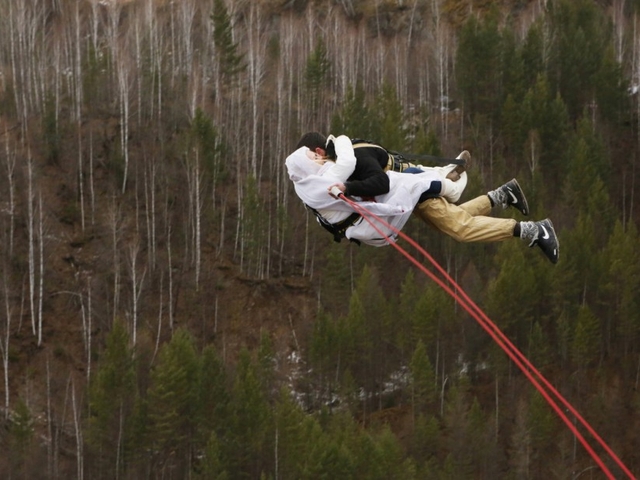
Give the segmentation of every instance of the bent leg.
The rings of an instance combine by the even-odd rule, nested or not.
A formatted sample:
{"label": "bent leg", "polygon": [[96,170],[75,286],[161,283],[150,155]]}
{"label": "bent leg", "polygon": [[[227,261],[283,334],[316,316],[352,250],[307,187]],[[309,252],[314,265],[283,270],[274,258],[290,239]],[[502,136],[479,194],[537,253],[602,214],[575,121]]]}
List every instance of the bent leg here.
{"label": "bent leg", "polygon": [[443,180],[441,196],[451,203],[455,203],[459,200],[467,185],[468,176],[466,172],[462,172],[459,179],[455,182],[445,176],[444,175]]}
{"label": "bent leg", "polygon": [[458,206],[473,216],[487,216],[490,214],[492,207],[490,199],[487,195],[481,195]]}
{"label": "bent leg", "polygon": [[[438,198],[429,199],[416,206],[414,212],[427,223],[458,241],[463,242],[488,242],[501,241],[513,237],[514,228],[517,224],[516,220],[489,217],[481,215],[472,215],[469,211],[483,211],[485,206],[480,197],[464,204],[467,208],[450,203],[438,196]],[[491,209],[489,200],[485,200]]]}
{"label": "bent leg", "polygon": [[459,200],[467,185],[468,179],[466,172],[461,173],[458,180],[454,181],[446,176],[459,165],[454,164],[443,167],[428,167],[420,165],[413,168],[418,170],[436,172],[441,177],[442,189],[440,196],[444,197],[448,202],[454,203]]}

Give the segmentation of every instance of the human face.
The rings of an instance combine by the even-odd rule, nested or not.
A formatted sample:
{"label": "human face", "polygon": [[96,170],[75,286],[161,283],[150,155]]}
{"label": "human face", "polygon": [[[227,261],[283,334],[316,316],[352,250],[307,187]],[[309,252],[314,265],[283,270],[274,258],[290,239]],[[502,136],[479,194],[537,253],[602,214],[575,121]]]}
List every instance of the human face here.
{"label": "human face", "polygon": [[319,165],[323,165],[327,162],[326,155],[326,151],[320,148],[316,148],[314,152],[313,150],[308,150],[306,153],[308,158]]}

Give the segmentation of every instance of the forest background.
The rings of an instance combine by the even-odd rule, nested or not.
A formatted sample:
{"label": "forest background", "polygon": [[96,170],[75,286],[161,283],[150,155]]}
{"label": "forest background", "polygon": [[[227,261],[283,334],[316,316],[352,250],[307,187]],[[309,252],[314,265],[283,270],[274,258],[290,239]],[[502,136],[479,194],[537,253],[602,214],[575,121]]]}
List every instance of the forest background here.
{"label": "forest background", "polygon": [[598,467],[555,414],[474,321],[392,249],[334,243],[300,204],[282,167],[300,135],[310,130],[372,139],[394,150],[452,156],[467,148],[474,158],[465,200],[517,177],[527,194],[534,218],[552,217],[561,241],[561,261],[554,267],[536,250],[517,240],[494,244],[459,244],[412,220],[405,231],[422,244],[576,407],[635,474],[640,473],[640,256],[637,230],[640,60],[639,2],[630,0],[395,0],[131,1],[0,0],[0,229],[0,352],[2,361],[0,394],[0,477],[11,478],[602,478]]}

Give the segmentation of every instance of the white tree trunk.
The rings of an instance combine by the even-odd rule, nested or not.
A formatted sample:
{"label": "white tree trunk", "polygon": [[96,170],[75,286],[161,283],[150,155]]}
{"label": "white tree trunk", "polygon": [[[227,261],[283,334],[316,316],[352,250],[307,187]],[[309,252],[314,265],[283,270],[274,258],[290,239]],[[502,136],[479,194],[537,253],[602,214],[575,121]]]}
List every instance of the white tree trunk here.
{"label": "white tree trunk", "polygon": [[38,324],[38,347],[42,344],[43,307],[44,277],[44,227],[42,197],[41,192],[38,197],[38,210],[39,214],[38,229],[39,261],[39,274],[38,297],[38,308],[37,312]]}
{"label": "white tree trunk", "polygon": [[146,272],[146,268],[140,277],[138,274],[138,255],[140,248],[137,242],[130,246],[129,253],[129,262],[132,287],[132,342],[134,346],[136,345],[137,337],[138,314],[139,300]]}
{"label": "white tree trunk", "polygon": [[8,185],[9,207],[8,216],[9,214],[9,247],[8,249],[9,257],[13,256],[14,239],[15,219],[16,206],[15,195],[14,175],[16,163],[16,156],[13,149],[9,147],[8,131],[5,128],[6,148],[6,158],[7,180]]}
{"label": "white tree trunk", "polygon": [[28,257],[29,279],[29,300],[32,331],[33,335],[37,334],[36,325],[36,287],[35,260],[35,216],[33,202],[34,204],[33,179],[33,160],[30,153],[27,160],[27,175],[28,179],[27,196],[27,203],[28,217],[27,221],[28,239]]}
{"label": "white tree trunk", "polygon": [[74,429],[76,442],[76,458],[77,480],[83,480],[84,476],[84,467],[83,463],[84,459],[83,454],[83,439],[81,421],[81,414],[77,405],[76,398],[75,387],[72,381],[72,388],[71,392],[72,398],[72,409],[74,425]]}
{"label": "white tree trunk", "polygon": [[4,338],[0,339],[0,352],[2,356],[3,369],[4,373],[4,378],[5,400],[4,405],[5,415],[5,419],[9,417],[10,396],[9,371],[9,342],[11,330],[11,312],[8,288],[6,274],[5,275],[4,282],[5,304],[5,327]]}

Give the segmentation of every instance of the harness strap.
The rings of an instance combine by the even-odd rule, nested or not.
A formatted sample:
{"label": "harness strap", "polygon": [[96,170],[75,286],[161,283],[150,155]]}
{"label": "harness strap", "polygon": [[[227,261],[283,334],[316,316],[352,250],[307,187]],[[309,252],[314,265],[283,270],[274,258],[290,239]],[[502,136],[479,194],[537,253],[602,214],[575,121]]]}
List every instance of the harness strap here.
{"label": "harness strap", "polygon": [[353,139],[352,141],[354,149],[360,147],[375,147],[383,149],[388,153],[390,158],[390,159],[386,169],[401,172],[410,165],[405,167],[401,164],[412,162],[427,161],[448,164],[463,165],[466,163],[464,159],[454,159],[425,154],[420,154],[402,153],[386,149],[386,148],[367,140],[357,139]]}
{"label": "harness strap", "polygon": [[392,155],[401,161],[403,160],[412,161],[430,161],[439,163],[461,165],[465,165],[465,160],[456,158],[456,159],[440,157],[435,156],[426,154],[418,154],[402,153],[390,151]]}
{"label": "harness strap", "polygon": [[[330,223],[315,209],[306,204],[305,207],[315,215],[318,222],[323,228],[333,235],[334,241],[338,243],[344,238],[346,238],[345,234],[347,229],[355,224],[361,217],[361,215],[355,212],[351,214],[345,219],[335,223]],[[349,240],[359,245],[360,245],[361,241],[354,239]]]}
{"label": "harness strap", "polygon": [[365,141],[358,140],[354,140],[353,149],[368,147],[378,148],[386,152],[388,156],[388,161],[384,171],[389,171],[402,172],[413,165],[407,162],[403,162],[401,158],[397,156],[392,154],[387,150],[383,147],[379,145]]}

